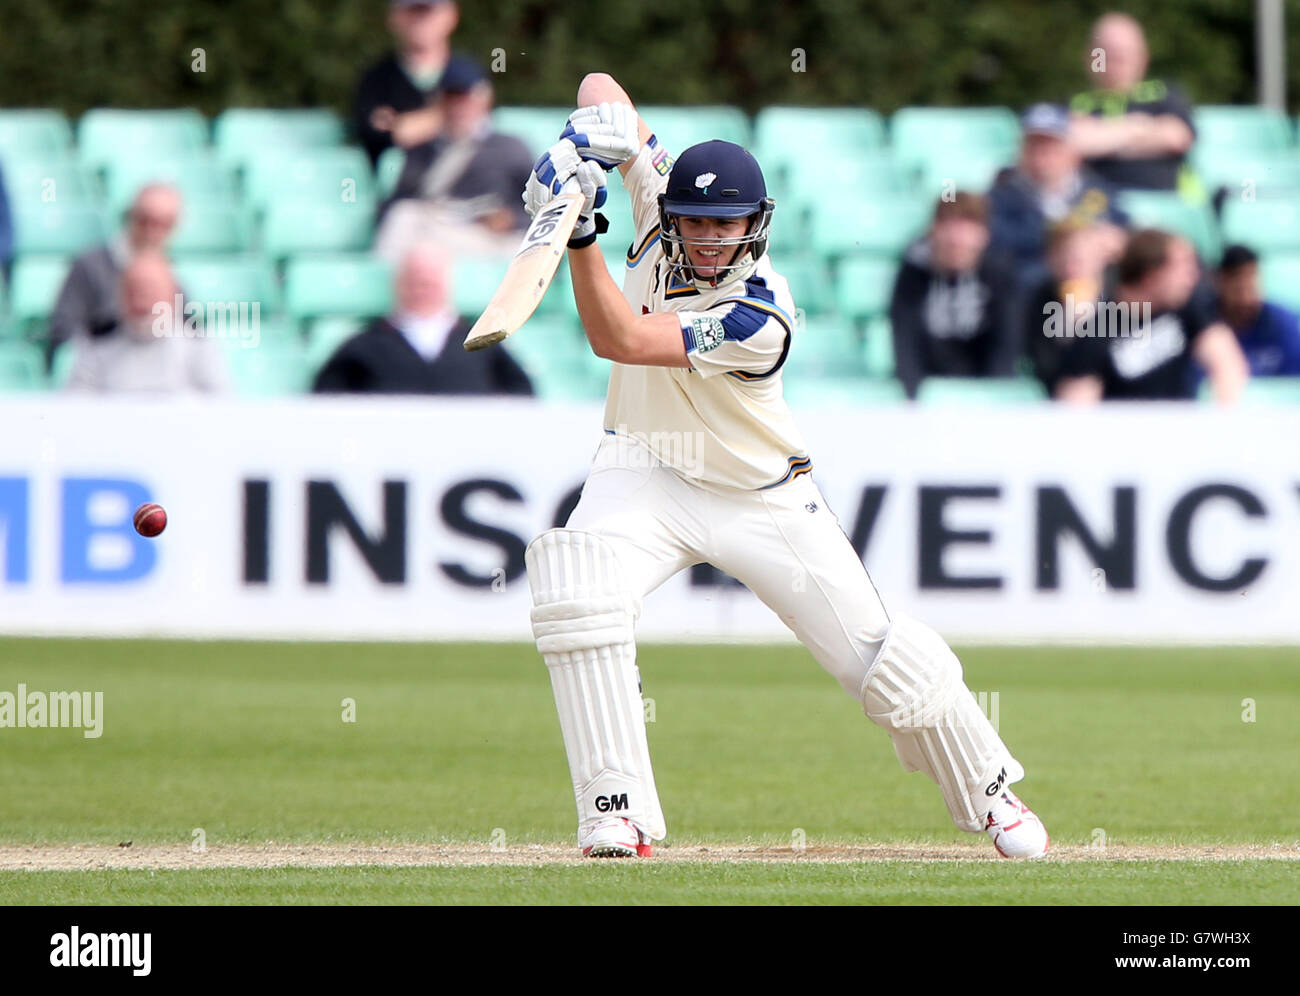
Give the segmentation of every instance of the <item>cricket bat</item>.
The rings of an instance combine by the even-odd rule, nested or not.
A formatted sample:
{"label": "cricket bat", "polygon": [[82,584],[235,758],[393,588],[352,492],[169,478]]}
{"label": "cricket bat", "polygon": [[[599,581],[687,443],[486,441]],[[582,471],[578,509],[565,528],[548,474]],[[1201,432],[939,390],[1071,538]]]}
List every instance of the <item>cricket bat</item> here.
{"label": "cricket bat", "polygon": [[[531,317],[551,283],[578,219],[584,199],[580,192],[570,192],[567,184],[565,190],[538,212],[526,232],[501,283],[482,314],[467,334],[464,344],[465,351],[477,351],[502,341],[515,332]],[[577,191],[577,183],[570,181],[572,188]]]}

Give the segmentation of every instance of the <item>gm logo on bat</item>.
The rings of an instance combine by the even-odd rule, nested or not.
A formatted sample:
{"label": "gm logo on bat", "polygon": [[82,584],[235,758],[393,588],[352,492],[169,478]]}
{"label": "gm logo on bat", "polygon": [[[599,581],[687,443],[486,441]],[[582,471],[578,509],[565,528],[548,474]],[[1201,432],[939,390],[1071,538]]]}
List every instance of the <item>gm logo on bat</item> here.
{"label": "gm logo on bat", "polygon": [[536,217],[516,255],[520,255],[547,242],[559,222],[570,206],[568,201],[553,205],[545,209]]}

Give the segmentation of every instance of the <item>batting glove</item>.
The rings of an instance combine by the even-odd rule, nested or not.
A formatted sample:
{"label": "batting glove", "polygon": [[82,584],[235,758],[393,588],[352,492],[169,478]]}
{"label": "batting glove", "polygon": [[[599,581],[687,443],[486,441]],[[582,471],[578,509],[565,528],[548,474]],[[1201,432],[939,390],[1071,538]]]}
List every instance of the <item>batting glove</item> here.
{"label": "batting glove", "polygon": [[639,119],[636,111],[631,105],[623,103],[603,103],[577,109],[570,117],[561,137],[572,141],[582,159],[598,162],[607,172],[636,156],[640,150]]}
{"label": "batting glove", "polygon": [[578,167],[575,175],[585,200],[577,223],[567,244],[570,249],[584,248],[595,243],[597,235],[608,230],[608,220],[596,211],[606,202],[607,190],[604,168],[597,161],[584,161]]}
{"label": "batting glove", "polygon": [[564,138],[546,151],[535,163],[522,195],[525,210],[530,218],[560,193],[565,183],[576,173],[581,161],[573,142]]}

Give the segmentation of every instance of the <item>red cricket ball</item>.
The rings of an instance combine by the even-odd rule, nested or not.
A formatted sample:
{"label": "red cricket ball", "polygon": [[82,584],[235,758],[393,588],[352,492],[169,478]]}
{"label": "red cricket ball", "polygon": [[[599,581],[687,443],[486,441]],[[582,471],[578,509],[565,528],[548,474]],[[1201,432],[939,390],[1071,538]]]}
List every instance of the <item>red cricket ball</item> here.
{"label": "red cricket ball", "polygon": [[167,523],[167,514],[161,505],[154,503],[147,503],[140,506],[134,514],[134,527],[139,534],[146,537],[155,537],[162,533]]}

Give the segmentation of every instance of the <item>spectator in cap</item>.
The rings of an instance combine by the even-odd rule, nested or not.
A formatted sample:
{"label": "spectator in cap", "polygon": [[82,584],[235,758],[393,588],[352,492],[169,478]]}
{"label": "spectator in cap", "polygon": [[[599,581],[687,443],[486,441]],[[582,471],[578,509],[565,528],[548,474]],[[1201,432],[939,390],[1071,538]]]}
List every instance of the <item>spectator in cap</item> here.
{"label": "spectator in cap", "polygon": [[1081,158],[1070,140],[1070,117],[1065,108],[1043,102],[1030,107],[1021,118],[1023,137],[1018,162],[1000,173],[989,193],[991,244],[1008,255],[1015,264],[1020,287],[1025,290],[1038,286],[1047,274],[1047,244],[1049,228],[1068,220],[1077,225],[1099,225],[1098,233],[1107,239],[1110,259],[1117,258],[1123,247],[1128,217],[1116,206],[1114,192],[1106,182],[1082,165]]}
{"label": "spectator in cap", "polygon": [[1300,376],[1300,325],[1294,312],[1278,304],[1265,300],[1261,287],[1258,254],[1244,245],[1233,245],[1225,249],[1216,274],[1216,286],[1221,316],[1232,329],[1249,364],[1252,376]]}
{"label": "spectator in cap", "polygon": [[451,259],[445,249],[421,244],[411,249],[402,261],[396,278],[394,314],[371,323],[367,328],[342,344],[318,373],[313,390],[319,393],[438,394],[477,395],[503,394],[532,395],[531,381],[502,346],[469,353],[461,346],[470,327],[453,307]]}
{"label": "spectator in cap", "polygon": [[456,254],[511,255],[529,221],[519,196],[531,173],[534,158],[520,139],[494,131],[491,126],[492,86],[486,75],[475,66],[444,83],[437,105],[443,124],[437,138],[409,150],[393,195],[381,208],[376,251],[397,263],[413,244],[435,241]]}
{"label": "spectator in cap", "polygon": [[478,68],[473,59],[451,51],[450,38],[458,23],[459,11],[453,0],[391,0],[387,23],[395,42],[395,49],[361,75],[353,104],[353,130],[374,164],[384,150],[395,144],[404,149],[431,140],[441,129],[441,119],[431,104],[445,81]]}
{"label": "spectator in cap", "polygon": [[1095,22],[1087,55],[1087,66],[1095,87],[1073,97],[1071,138],[1090,166],[1115,189],[1179,191],[1190,197],[1198,194],[1199,186],[1184,167],[1195,138],[1192,105],[1179,89],[1160,79],[1147,79],[1149,53],[1142,25],[1129,15],[1112,11]]}
{"label": "spectator in cap", "polygon": [[890,310],[897,376],[911,398],[915,396],[922,380],[928,376],[985,377],[1013,377],[1020,350],[1020,326],[1017,322],[1015,280],[1008,260],[989,246],[986,198],[962,190],[938,199],[930,231],[908,249],[895,281]]}

